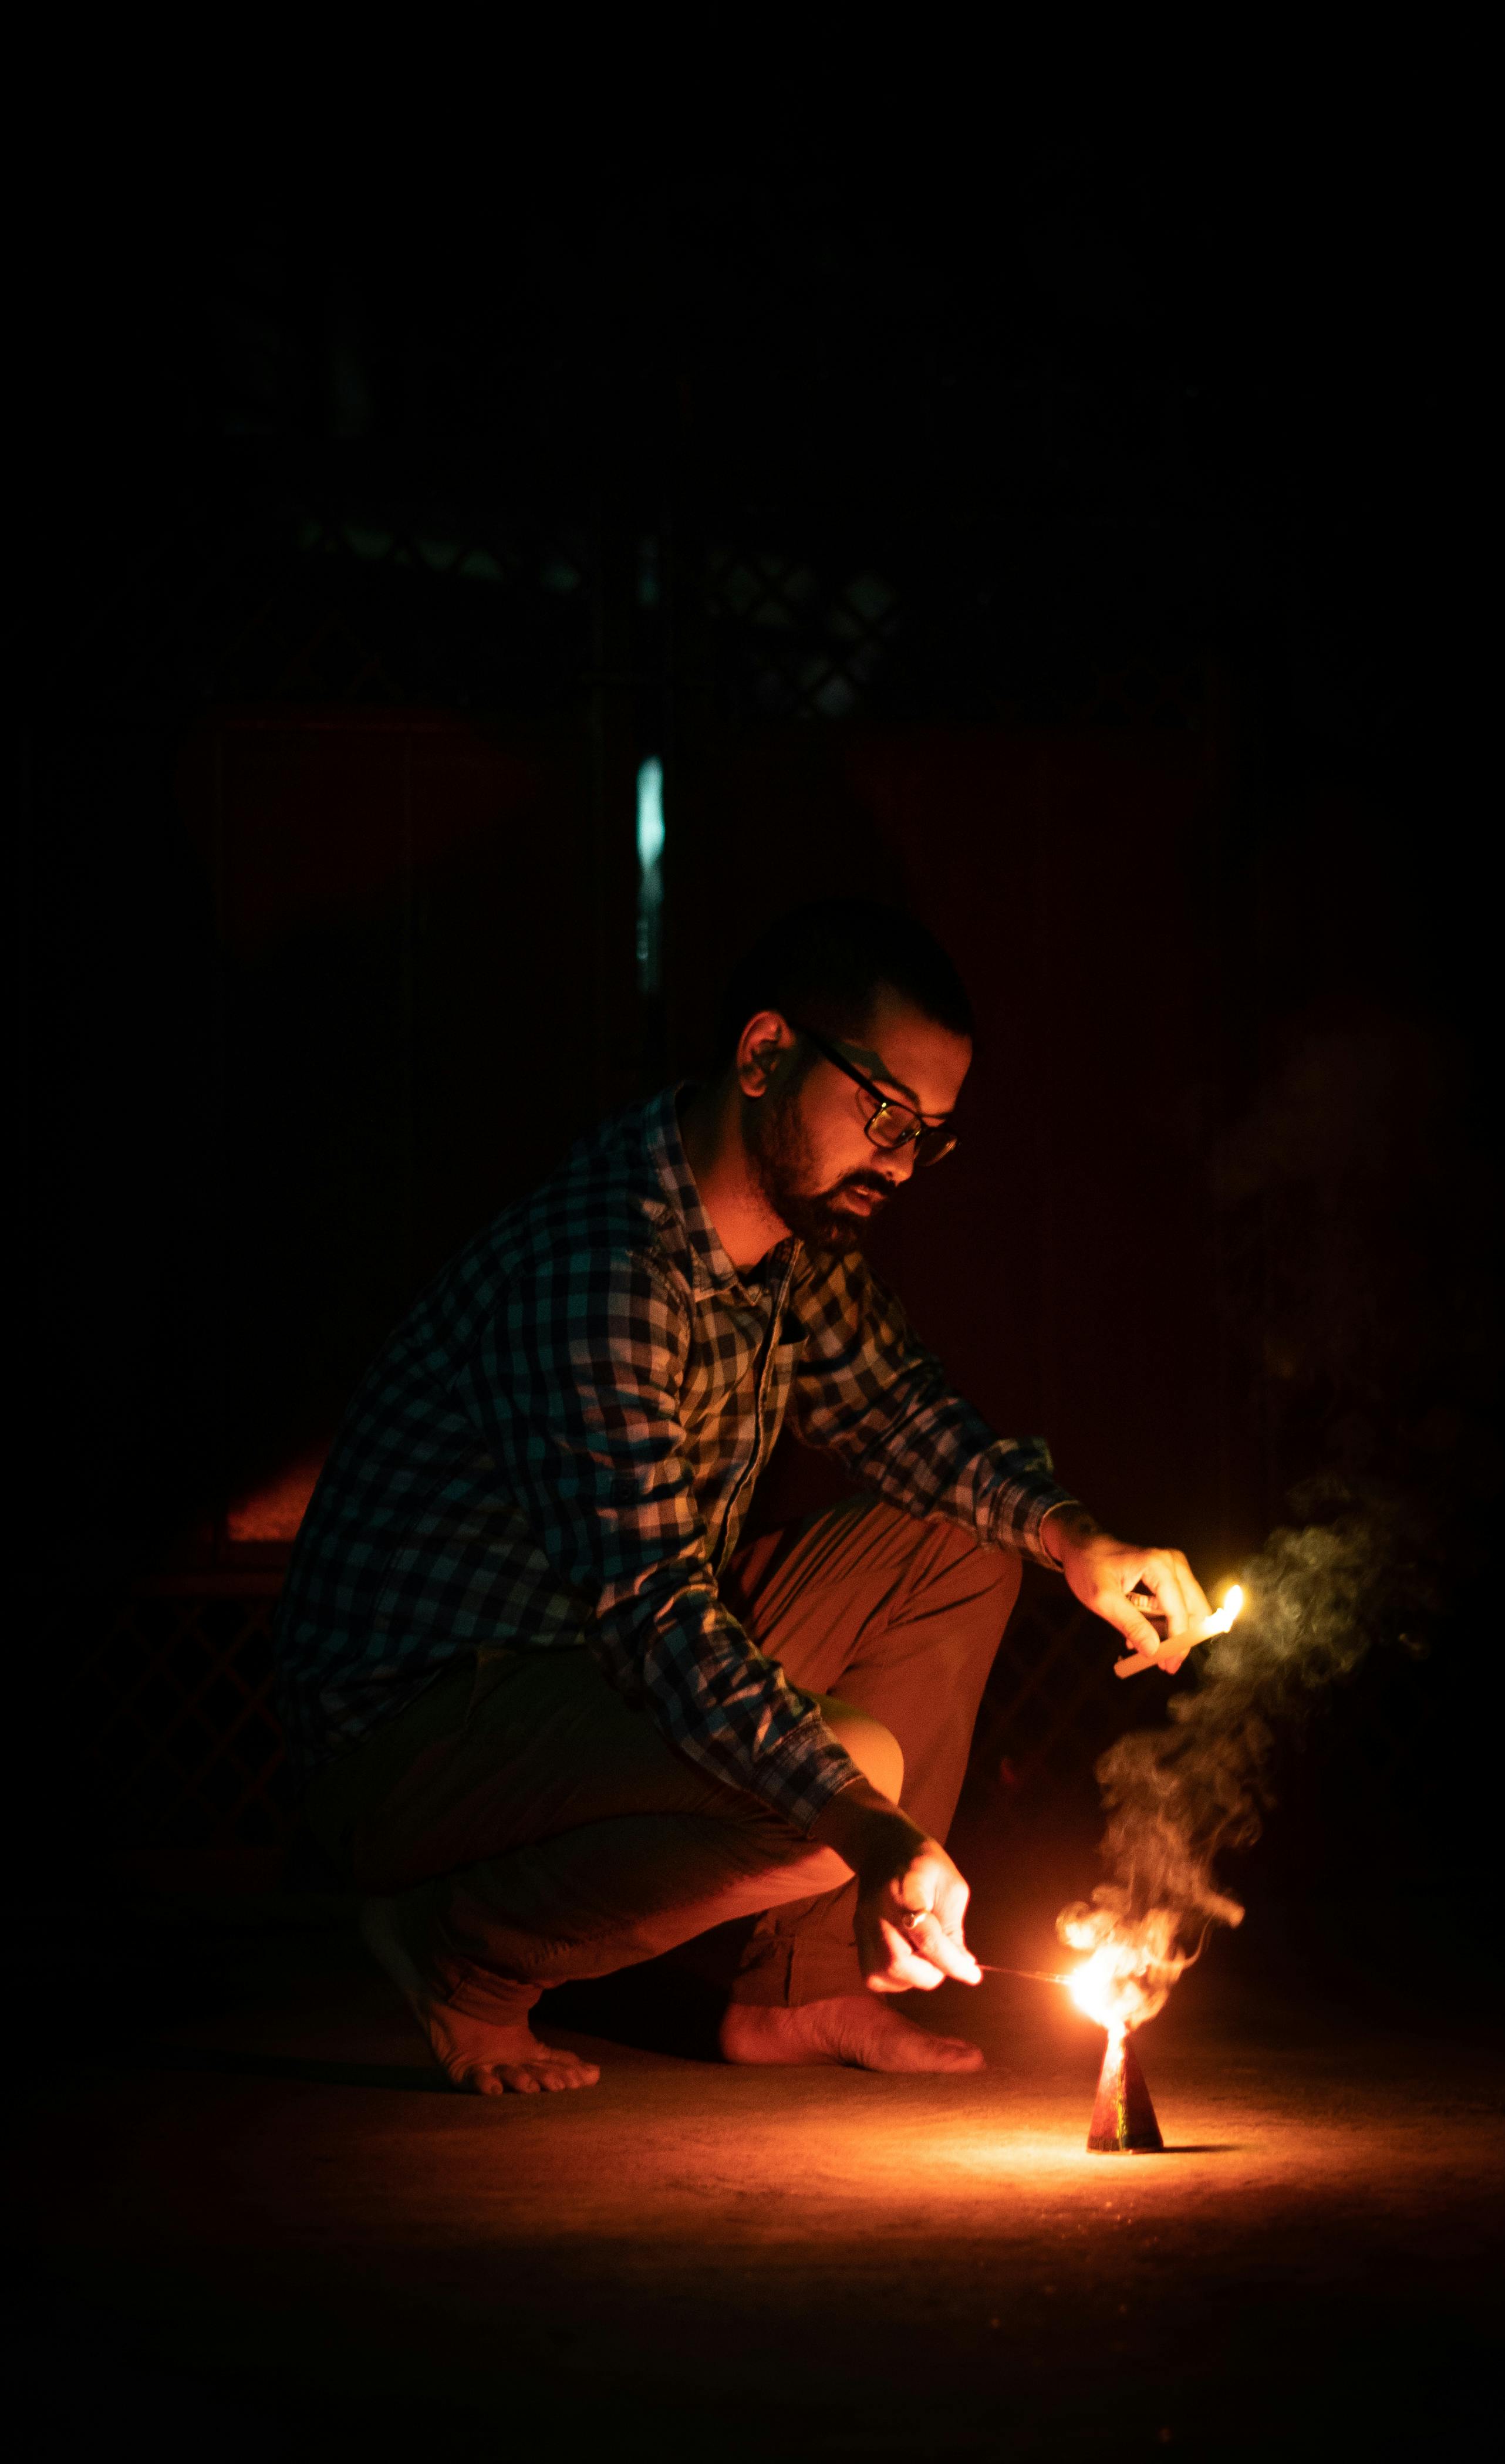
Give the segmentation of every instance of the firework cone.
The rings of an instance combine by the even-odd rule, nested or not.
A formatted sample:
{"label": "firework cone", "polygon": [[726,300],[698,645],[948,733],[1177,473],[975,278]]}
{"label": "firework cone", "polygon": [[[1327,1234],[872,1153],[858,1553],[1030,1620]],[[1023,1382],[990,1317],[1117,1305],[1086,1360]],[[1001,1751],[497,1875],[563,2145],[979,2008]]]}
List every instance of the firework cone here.
{"label": "firework cone", "polygon": [[1089,2152],[1149,2152],[1162,2150],[1163,2142],[1150,2095],[1127,2031],[1110,2032],[1098,2083],[1087,2145]]}

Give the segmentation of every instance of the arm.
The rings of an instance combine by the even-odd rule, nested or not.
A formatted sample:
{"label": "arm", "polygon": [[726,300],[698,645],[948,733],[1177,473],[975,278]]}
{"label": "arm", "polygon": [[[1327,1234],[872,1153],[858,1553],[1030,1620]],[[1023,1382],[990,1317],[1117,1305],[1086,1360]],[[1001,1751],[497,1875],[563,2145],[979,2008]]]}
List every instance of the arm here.
{"label": "arm", "polygon": [[581,1596],[585,1638],[611,1683],[675,1744],[721,1781],[752,1791],[805,1833],[829,1798],[854,1779],[857,1768],[831,1735],[813,1702],[756,1649],[719,1598],[686,1461],[677,1400],[689,1347],[689,1312],[672,1277],[640,1250],[591,1245],[570,1250],[514,1284],[482,1331],[463,1380],[465,1398],[551,1567]]}
{"label": "arm", "polygon": [[842,1259],[818,1271],[797,1295],[806,1346],[790,1400],[797,1427],[808,1442],[830,1447],[858,1480],[919,1518],[941,1513],[975,1530],[985,1545],[1007,1548],[1055,1566],[1040,1536],[1046,1516],[1074,1501],[1010,1439],[997,1437],[974,1409],[954,1392],[940,1362],[916,1340],[900,1304],[859,1260]]}
{"label": "arm", "polygon": [[[1063,1572],[1075,1595],[1122,1634],[1131,1648],[1117,1672],[1126,1677],[1153,1663],[1173,1674],[1185,1655],[1177,1640],[1210,1612],[1182,1551],[1130,1547],[1103,1531],[1090,1512],[987,1426],[950,1388],[941,1364],[916,1341],[899,1304],[860,1262],[839,1261],[800,1296],[808,1349],[794,1387],[797,1424],[808,1441],[831,1446],[858,1477],[918,1516],[941,1512],[975,1529],[985,1544],[1013,1548]],[[1128,1595],[1138,1588],[1149,1594],[1168,1631],[1163,1641]]]}

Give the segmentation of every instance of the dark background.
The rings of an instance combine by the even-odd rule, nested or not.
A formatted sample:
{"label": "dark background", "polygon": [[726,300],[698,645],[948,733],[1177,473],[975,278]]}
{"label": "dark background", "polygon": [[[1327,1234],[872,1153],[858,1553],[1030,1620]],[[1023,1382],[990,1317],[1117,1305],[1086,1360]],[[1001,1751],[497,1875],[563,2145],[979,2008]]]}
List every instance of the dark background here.
{"label": "dark background", "polygon": [[[163,1884],[277,1879],[292,1834],[268,1693],[267,1621],[299,1498],[353,1378],[424,1276],[604,1111],[699,1064],[718,980],[764,921],[801,895],[858,889],[908,901],[954,949],[983,1022],[958,1155],[908,1195],[874,1244],[963,1387],[1008,1431],[1047,1431],[1063,1474],[1120,1530],[1184,1544],[1209,1583],[1232,1573],[1273,1523],[1361,1504],[1402,1564],[1372,1656],[1281,1762],[1282,1809],[1242,1881],[1273,1896],[1472,1892],[1488,1848],[1500,1692],[1478,1537],[1493,1509],[1495,1184],[1483,1133],[1485,1021],[1495,979],[1480,716],[1467,159],[1394,114],[1314,108],[1308,124],[929,127],[926,151],[850,127],[729,168],[530,155],[437,199],[374,169],[343,200],[280,178],[127,185],[38,245],[20,285],[31,439],[14,472],[26,1155],[17,1276],[23,1653],[72,1811],[57,1851]],[[1089,1881],[1094,1752],[1151,1702],[1111,1681],[1100,1631],[1032,1578],[986,1704],[964,1815],[973,1854]],[[634,781],[649,758],[665,769],[662,938],[641,941]],[[818,1494],[819,1469],[778,1466],[784,1504]]]}

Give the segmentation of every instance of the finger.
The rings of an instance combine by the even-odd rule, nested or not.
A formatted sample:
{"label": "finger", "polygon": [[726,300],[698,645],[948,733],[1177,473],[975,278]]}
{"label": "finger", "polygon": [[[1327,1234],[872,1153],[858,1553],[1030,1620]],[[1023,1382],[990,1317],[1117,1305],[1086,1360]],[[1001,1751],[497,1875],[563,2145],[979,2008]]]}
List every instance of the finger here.
{"label": "finger", "polygon": [[1153,1555],[1162,1598],[1168,1603],[1172,1596],[1179,1602],[1183,1624],[1171,1621],[1171,1632],[1186,1631],[1201,1639],[1203,1626],[1213,1613],[1184,1554],[1179,1551],[1156,1551]]}
{"label": "finger", "polygon": [[943,1980],[943,1970],[916,1947],[914,1935],[882,1920],[881,1928],[888,1963],[882,1990],[896,1991],[912,1989],[934,1991]]}
{"label": "finger", "polygon": [[1140,1655],[1148,1661],[1157,1661],[1162,1647],[1162,1638],[1144,1616],[1121,1594],[1111,1593],[1095,1604],[1098,1614],[1119,1633],[1132,1651]]}
{"label": "finger", "polygon": [[980,1982],[982,1972],[974,1957],[966,1948],[958,1929],[951,1932],[935,1912],[926,1912],[916,1926],[903,1928],[902,1938],[906,1945],[918,1950],[923,1958],[957,1980],[971,1984]]}
{"label": "finger", "polygon": [[880,1976],[871,1976],[866,1982],[879,1993],[907,1993],[912,1991],[934,1994],[935,1987],[947,1982],[935,1963],[909,1948],[909,1937],[902,1933],[891,1938],[883,1937],[890,1962]]}
{"label": "finger", "polygon": [[1171,1676],[1177,1673],[1184,1664],[1184,1655],[1164,1648],[1152,1660],[1137,1652],[1114,1663],[1115,1676],[1124,1678],[1139,1674],[1151,1667],[1157,1668],[1162,1675]]}
{"label": "finger", "polygon": [[1185,1632],[1189,1621],[1188,1605],[1178,1570],[1169,1551],[1155,1551],[1148,1553],[1140,1565],[1136,1577],[1136,1588],[1151,1595],[1155,1605],[1146,1614],[1162,1617],[1170,1637]]}

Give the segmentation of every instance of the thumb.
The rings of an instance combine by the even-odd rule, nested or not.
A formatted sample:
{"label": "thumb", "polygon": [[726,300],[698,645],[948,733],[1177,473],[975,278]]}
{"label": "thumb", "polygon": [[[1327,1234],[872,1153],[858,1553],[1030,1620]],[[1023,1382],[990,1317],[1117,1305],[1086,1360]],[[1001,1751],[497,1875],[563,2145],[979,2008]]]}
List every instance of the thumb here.
{"label": "thumb", "polygon": [[1162,1638],[1148,1620],[1120,1591],[1112,1590],[1093,1603],[1098,1614],[1120,1633],[1132,1652],[1151,1661],[1157,1660],[1163,1646]]}

